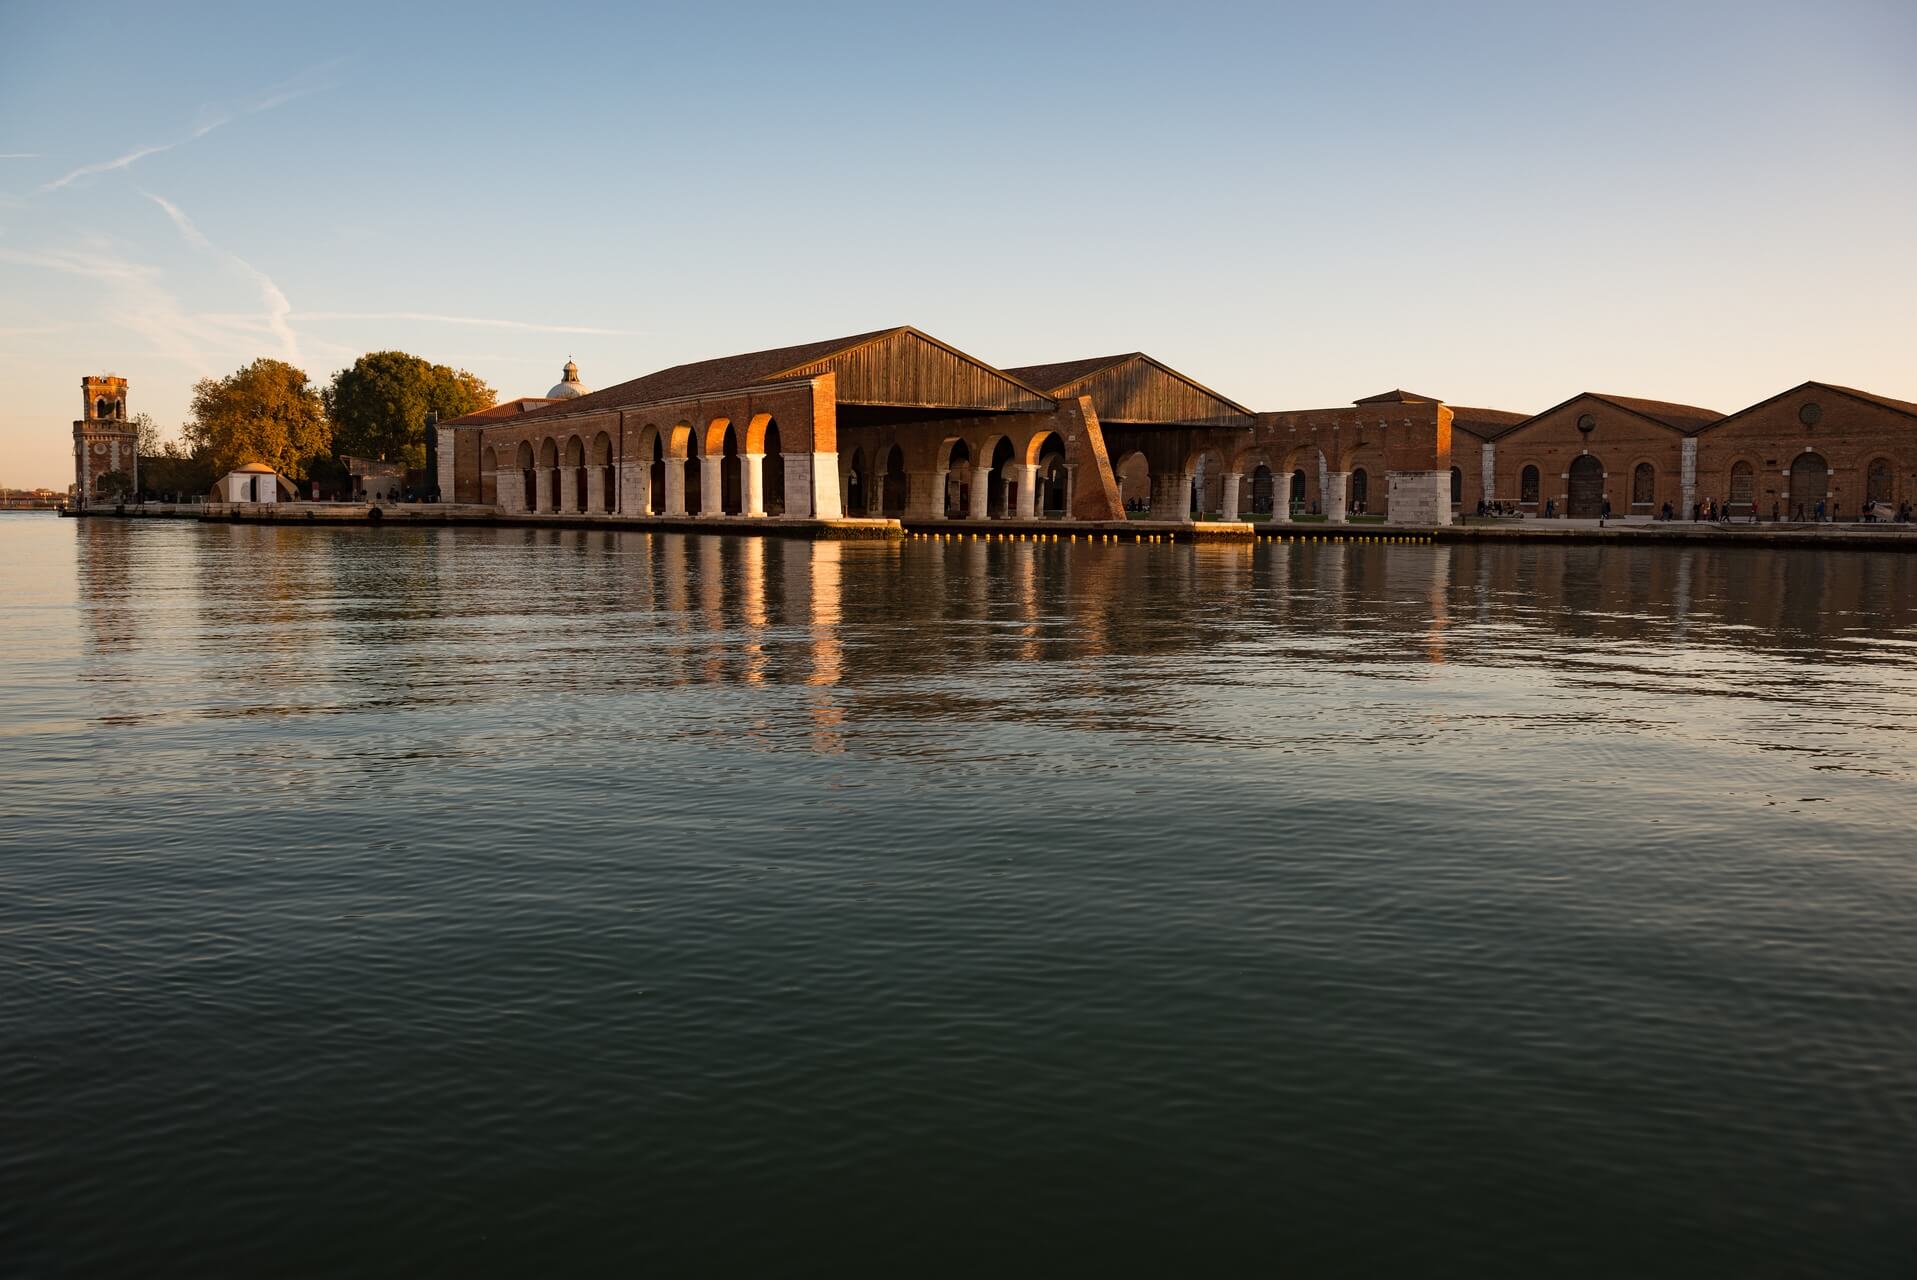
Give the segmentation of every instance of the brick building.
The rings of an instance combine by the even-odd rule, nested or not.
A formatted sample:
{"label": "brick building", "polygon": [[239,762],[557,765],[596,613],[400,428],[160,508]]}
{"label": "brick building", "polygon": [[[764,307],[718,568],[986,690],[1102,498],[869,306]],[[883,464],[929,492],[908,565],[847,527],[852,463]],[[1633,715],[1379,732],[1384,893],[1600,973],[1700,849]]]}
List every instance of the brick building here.
{"label": "brick building", "polygon": [[75,501],[81,505],[115,496],[101,491],[101,479],[110,475],[124,476],[128,493],[138,492],[137,430],[128,419],[126,411],[128,380],[112,375],[83,376],[83,417],[72,425],[75,463]]}

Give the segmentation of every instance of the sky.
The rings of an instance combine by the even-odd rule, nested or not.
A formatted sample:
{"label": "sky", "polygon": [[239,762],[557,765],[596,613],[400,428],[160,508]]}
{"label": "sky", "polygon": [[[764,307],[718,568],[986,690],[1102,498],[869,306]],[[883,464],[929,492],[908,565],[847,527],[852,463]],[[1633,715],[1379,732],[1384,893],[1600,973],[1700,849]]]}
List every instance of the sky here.
{"label": "sky", "polygon": [[197,381],[273,355],[324,381],[364,351],[397,348],[478,373],[505,398],[545,392],[570,356],[594,388],[688,361],[911,323],[999,367],[1142,349],[1255,410],[1331,406],[1397,386],[1457,403],[1535,412],[1588,389],[1733,410],[1813,377],[1917,401],[1917,10],[1910,0],[1396,3],[795,4],[133,4],[0,0],[0,484],[66,486],[83,374],[127,376],[130,404],[176,434]]}

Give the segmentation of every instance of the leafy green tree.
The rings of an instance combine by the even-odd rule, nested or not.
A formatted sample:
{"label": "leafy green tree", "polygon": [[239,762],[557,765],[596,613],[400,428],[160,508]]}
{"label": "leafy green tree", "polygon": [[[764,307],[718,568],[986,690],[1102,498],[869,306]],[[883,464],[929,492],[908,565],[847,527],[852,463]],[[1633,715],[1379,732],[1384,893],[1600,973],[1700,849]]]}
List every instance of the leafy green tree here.
{"label": "leafy green tree", "polygon": [[246,462],[264,462],[292,479],[304,477],[312,460],[328,451],[332,442],[322,399],[303,371],[278,360],[263,357],[222,379],[201,379],[194,388],[191,418],[182,429],[191,457],[204,463],[214,478]]}
{"label": "leafy green tree", "polygon": [[397,462],[413,467],[425,467],[425,418],[430,411],[443,420],[491,406],[497,401],[494,391],[475,375],[396,350],[364,354],[348,369],[339,371],[323,394],[338,454]]}

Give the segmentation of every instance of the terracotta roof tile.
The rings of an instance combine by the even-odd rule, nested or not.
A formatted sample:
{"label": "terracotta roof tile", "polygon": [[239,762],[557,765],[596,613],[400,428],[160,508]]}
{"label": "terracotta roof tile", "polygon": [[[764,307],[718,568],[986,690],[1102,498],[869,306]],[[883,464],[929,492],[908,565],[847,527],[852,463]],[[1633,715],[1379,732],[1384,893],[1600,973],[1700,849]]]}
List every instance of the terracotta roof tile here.
{"label": "terracotta roof tile", "polygon": [[901,331],[902,325],[857,335],[725,357],[674,366],[576,398],[559,401],[534,411],[535,415],[545,417],[639,405],[729,391],[746,386],[779,380],[779,375],[879,337]]}
{"label": "terracotta roof tile", "polygon": [[1722,412],[1697,406],[1599,393],[1588,393],[1595,397],[1687,433],[1691,433],[1726,416]]}

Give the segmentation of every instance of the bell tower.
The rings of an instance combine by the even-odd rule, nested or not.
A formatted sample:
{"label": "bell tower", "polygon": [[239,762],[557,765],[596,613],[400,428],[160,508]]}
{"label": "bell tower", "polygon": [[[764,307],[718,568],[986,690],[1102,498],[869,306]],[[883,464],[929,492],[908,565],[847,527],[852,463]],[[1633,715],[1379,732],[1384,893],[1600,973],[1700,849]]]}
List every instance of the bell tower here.
{"label": "bell tower", "polygon": [[73,423],[76,470],[76,502],[83,507],[91,502],[112,500],[117,495],[101,489],[101,478],[115,474],[125,477],[128,490],[138,491],[137,430],[128,419],[126,408],[128,380],[110,375],[83,376],[83,417]]}

